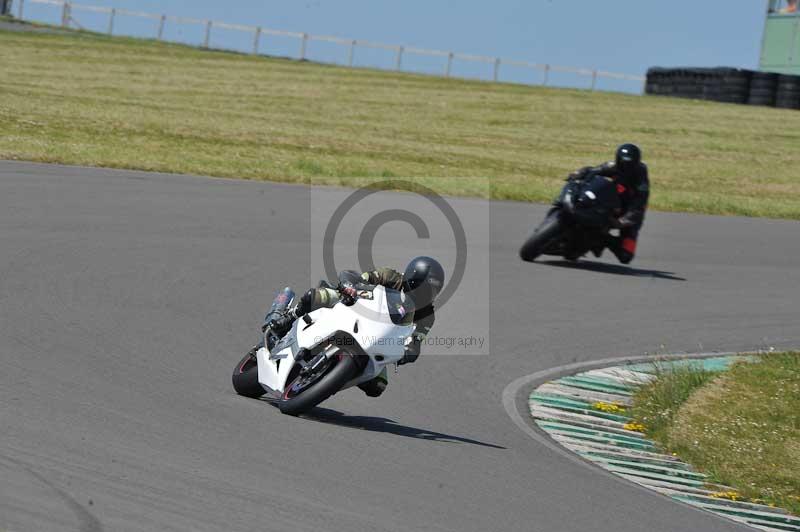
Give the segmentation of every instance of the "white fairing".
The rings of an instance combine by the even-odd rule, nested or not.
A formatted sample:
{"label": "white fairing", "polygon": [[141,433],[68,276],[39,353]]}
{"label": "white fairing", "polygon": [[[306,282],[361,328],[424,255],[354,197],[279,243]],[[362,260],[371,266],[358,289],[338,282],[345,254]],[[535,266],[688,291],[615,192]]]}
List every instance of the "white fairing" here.
{"label": "white fairing", "polygon": [[[298,319],[287,334],[274,348],[272,354],[264,347],[257,352],[258,374],[259,382],[269,391],[278,394],[283,394],[298,351],[304,348],[309,350],[341,331],[352,336],[370,358],[364,372],[345,387],[353,386],[374,378],[388,365],[398,362],[404,354],[404,347],[414,330],[414,325],[401,325],[393,323],[387,303],[387,289],[377,285],[372,291],[362,292],[354,305],[350,306],[338,303],[332,308],[323,308],[309,313],[313,324],[309,325],[302,319]],[[348,347],[328,347],[326,355],[331,356]],[[393,297],[404,302],[404,295],[394,291]]]}

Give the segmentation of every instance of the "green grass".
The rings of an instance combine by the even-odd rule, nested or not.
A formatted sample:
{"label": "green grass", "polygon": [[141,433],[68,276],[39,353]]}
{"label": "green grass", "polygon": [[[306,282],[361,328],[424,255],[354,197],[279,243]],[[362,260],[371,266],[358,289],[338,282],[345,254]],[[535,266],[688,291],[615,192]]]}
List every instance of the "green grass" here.
{"label": "green grass", "polygon": [[442,192],[528,201],[547,201],[557,192],[566,173],[578,167],[607,160],[616,145],[626,140],[641,143],[650,166],[653,183],[652,207],[663,210],[800,219],[800,112],[653,97],[466,81],[323,65],[202,50],[178,45],[76,32],[71,34],[0,33],[0,158],[294,182],[347,185],[355,178],[410,177],[455,177]]}
{"label": "green grass", "polygon": [[652,382],[638,389],[634,395],[634,401],[633,406],[629,413],[632,418],[646,427],[648,436],[657,441],[664,443],[667,439],[668,432],[680,408],[694,391],[706,384],[716,377],[718,373],[705,370],[701,364],[690,364],[683,366],[658,366],[656,377]]}
{"label": "green grass", "polygon": [[[647,433],[671,451],[709,475],[716,482],[734,487],[745,498],[779,506],[800,516],[800,353],[766,354],[759,363],[741,363],[711,381],[706,377],[664,374],[652,384],[641,389],[635,398],[634,415],[649,429]],[[669,388],[676,392],[674,396],[664,392]]]}

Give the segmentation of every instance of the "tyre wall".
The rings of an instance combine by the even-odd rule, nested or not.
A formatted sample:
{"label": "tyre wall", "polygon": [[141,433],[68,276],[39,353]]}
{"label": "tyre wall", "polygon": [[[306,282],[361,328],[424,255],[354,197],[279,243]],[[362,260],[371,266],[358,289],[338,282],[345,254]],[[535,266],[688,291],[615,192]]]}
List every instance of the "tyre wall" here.
{"label": "tyre wall", "polygon": [[647,94],[706,100],[730,103],[769,106],[790,109],[800,109],[800,76],[746,70],[731,68],[657,68],[648,69],[647,75],[646,90]]}

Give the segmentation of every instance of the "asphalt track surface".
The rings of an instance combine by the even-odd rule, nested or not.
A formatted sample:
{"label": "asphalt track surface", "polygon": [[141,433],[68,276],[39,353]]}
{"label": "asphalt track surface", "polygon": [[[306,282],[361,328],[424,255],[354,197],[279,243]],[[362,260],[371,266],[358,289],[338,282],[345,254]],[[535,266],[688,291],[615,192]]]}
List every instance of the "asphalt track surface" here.
{"label": "asphalt track surface", "polygon": [[[491,204],[491,296],[475,304],[490,308],[490,356],[431,356],[393,377],[388,392],[373,400],[354,390],[342,392],[306,418],[283,417],[270,403],[235,396],[229,378],[232,366],[250,344],[274,288],[308,283],[308,190],[297,186],[7,162],[0,167],[0,530],[117,531],[163,530],[426,531],[713,531],[745,529],[575,463],[522,432],[505,414],[501,395],[507,384],[521,376],[563,364],[644,353],[793,347],[799,345],[800,257],[797,222],[654,214],[647,219],[638,259],[631,270],[608,261],[581,265],[521,263],[515,253],[545,207],[511,203]],[[441,310],[436,327],[447,328],[469,318],[459,304]]]}

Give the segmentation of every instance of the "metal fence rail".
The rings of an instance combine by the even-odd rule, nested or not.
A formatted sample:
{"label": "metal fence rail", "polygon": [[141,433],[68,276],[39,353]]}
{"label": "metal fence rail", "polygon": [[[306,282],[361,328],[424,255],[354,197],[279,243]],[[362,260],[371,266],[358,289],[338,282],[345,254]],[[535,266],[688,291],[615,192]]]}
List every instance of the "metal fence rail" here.
{"label": "metal fence rail", "polygon": [[640,92],[646,79],[642,76],[609,72],[596,69],[568,67],[492,57],[410,47],[353,39],[277,30],[254,26],[227,23],[209,20],[149,13],[116,8],[75,3],[65,0],[17,0],[17,18],[24,19],[26,4],[42,4],[60,8],[60,24],[64,27],[84,28],[72,14],[77,11],[107,14],[108,18],[105,33],[114,34],[116,18],[121,16],[145,18],[153,20],[153,38],[164,41],[164,31],[167,23],[202,26],[204,30],[202,47],[211,48],[213,33],[214,28],[252,33],[252,46],[248,53],[261,55],[265,36],[287,37],[299,40],[297,52],[293,57],[302,60],[309,59],[308,44],[312,41],[331,43],[342,46],[347,52],[347,66],[356,67],[356,52],[358,48],[369,48],[389,51],[394,54],[389,70],[414,72],[413,68],[404,68],[404,56],[411,55],[443,58],[441,75],[445,77],[459,77],[454,70],[454,62],[459,61],[488,64],[492,69],[492,82],[503,82],[501,75],[503,66],[510,66],[539,72],[541,76],[539,84],[547,86],[551,81],[551,73],[563,73],[587,78],[587,83],[581,87],[595,91],[601,78],[637,82]]}

